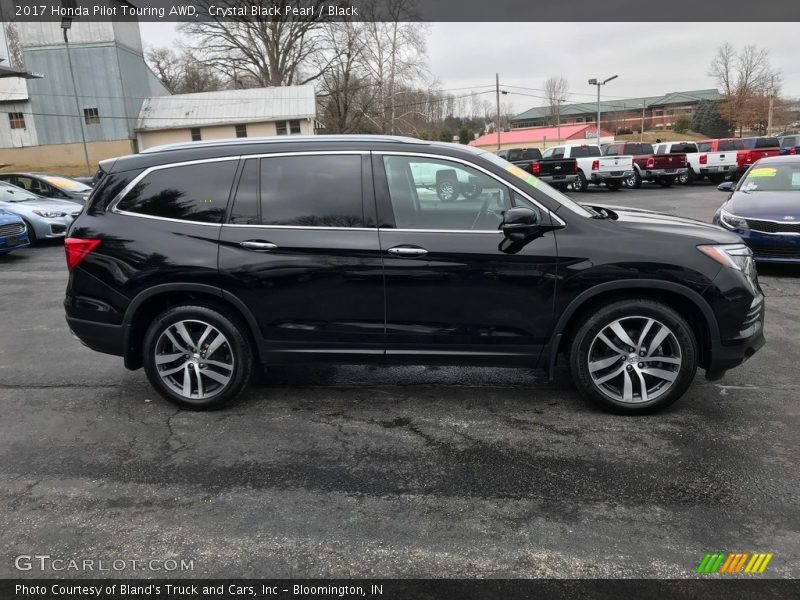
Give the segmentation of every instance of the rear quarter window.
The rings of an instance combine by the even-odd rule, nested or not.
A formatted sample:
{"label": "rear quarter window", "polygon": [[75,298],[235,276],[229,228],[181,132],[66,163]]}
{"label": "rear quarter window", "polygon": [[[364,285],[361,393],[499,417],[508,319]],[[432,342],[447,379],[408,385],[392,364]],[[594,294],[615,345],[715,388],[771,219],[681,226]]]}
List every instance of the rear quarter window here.
{"label": "rear quarter window", "polygon": [[780,147],[780,143],[779,143],[778,139],[773,137],[774,138],[757,138],[755,141],[755,148],[775,148]]}
{"label": "rear quarter window", "polygon": [[221,223],[224,218],[229,195],[238,161],[230,160],[158,168],[145,175],[125,196],[116,206],[117,210],[156,217],[208,223]]}

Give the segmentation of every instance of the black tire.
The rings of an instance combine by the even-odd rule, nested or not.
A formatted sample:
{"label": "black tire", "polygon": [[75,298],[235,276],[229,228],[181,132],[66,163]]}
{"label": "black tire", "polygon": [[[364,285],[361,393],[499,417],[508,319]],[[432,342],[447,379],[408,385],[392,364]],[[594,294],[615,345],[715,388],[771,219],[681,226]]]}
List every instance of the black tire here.
{"label": "black tire", "polygon": [[688,168],[687,171],[686,181],[686,185],[693,185],[696,181],[698,178],[695,174],[692,168]]}
{"label": "black tire", "polygon": [[605,182],[607,188],[612,191],[617,191],[620,189],[621,185],[619,181],[612,181],[610,180]]}
{"label": "black tire", "polygon": [[577,178],[572,185],[574,190],[580,192],[585,192],[588,188],[588,184],[587,180],[582,171],[579,170],[577,174]]}
{"label": "black tire", "polygon": [[[153,320],[145,334],[143,348],[143,364],[150,383],[164,398],[181,407],[192,410],[213,410],[221,408],[235,399],[248,385],[253,371],[254,353],[243,323],[233,314],[222,308],[197,305],[179,305],[165,311]],[[193,358],[186,354],[181,357],[160,366],[156,362],[157,345],[165,343],[173,346],[165,332],[168,328],[182,322],[191,324],[185,326],[192,340],[203,343],[200,333],[205,327],[210,326],[222,335],[225,341],[204,358],[219,363],[228,361],[232,367],[219,368],[200,363],[190,364],[193,359],[200,360],[201,348],[189,348]],[[173,369],[177,363],[184,377],[189,377],[189,397],[182,394],[165,382],[160,373]],[[212,385],[212,393],[206,398],[191,398],[193,392],[196,387],[200,395],[203,391],[201,374],[205,373],[207,368],[217,376],[228,377],[228,381],[223,384],[205,375],[206,385]],[[188,346],[180,336],[173,334],[177,341]],[[195,338],[188,329],[196,326]],[[211,344],[205,344],[207,348],[213,344],[214,337]]]}
{"label": "black tire", "polygon": [[453,202],[458,198],[460,191],[458,182],[446,179],[439,182],[436,187],[436,192],[439,199],[443,202]]}
{"label": "black tire", "polygon": [[638,169],[634,168],[634,174],[624,181],[626,186],[632,189],[639,189],[642,184],[642,178],[640,173]]}
{"label": "black tire", "polygon": [[38,243],[38,239],[36,235],[35,231],[32,226],[27,220],[24,220],[26,227],[30,246],[32,247]]}
{"label": "black tire", "polygon": [[674,183],[676,178],[672,177],[663,177],[659,179],[659,183],[662,187],[666,188],[667,187],[671,187]]}
{"label": "black tire", "polygon": [[[691,383],[697,370],[698,354],[697,342],[691,328],[683,317],[672,308],[659,302],[643,298],[632,298],[611,303],[591,311],[579,325],[572,339],[569,351],[571,375],[576,385],[583,396],[604,410],[622,414],[645,414],[660,410],[672,404],[683,395]],[[597,340],[599,335],[618,320],[633,324],[634,328],[629,331],[630,341],[640,342],[635,331],[636,324],[653,320],[655,324],[648,329],[642,346],[646,350],[647,343],[655,343],[660,331],[659,325],[668,328],[670,335],[664,338],[656,349],[652,349],[653,355],[646,358],[639,358],[635,351],[629,354],[620,354],[618,363],[616,351]],[[613,387],[618,377],[622,379],[624,397],[625,380],[630,378],[632,387],[640,389],[638,401],[634,389],[629,401],[616,397],[603,385],[609,382],[596,383],[590,371],[590,351],[595,351],[593,343],[597,343],[600,350],[606,350],[615,360],[607,366],[594,370],[600,381],[612,371],[620,370],[619,374],[610,379],[609,387]],[[660,357],[668,358],[665,348],[677,346],[680,364],[669,365],[657,362]],[[659,389],[649,390],[647,386],[652,383],[656,388],[666,371],[673,380]],[[624,347],[621,338],[606,336],[619,348],[627,353],[631,347]],[[644,383],[645,395],[653,395],[652,399],[642,400],[640,381]],[[596,365],[611,358],[595,361]],[[658,372],[658,377],[649,373]]]}

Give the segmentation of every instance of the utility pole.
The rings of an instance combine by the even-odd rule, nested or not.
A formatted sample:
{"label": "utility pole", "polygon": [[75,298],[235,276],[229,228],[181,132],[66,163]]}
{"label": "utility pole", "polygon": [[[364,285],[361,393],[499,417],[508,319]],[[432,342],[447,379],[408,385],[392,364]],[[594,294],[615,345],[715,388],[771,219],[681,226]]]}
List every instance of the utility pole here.
{"label": "utility pole", "polygon": [[769,103],[768,118],[767,133],[768,137],[772,135],[773,123],[774,99],[774,96],[770,94]]}
{"label": "utility pole", "polygon": [[500,94],[499,77],[499,73],[496,73],[496,116],[497,114],[496,123],[497,151],[501,149],[500,121]]}
{"label": "utility pole", "polygon": [[643,134],[645,123],[646,99],[643,99],[642,104],[642,116],[641,120],[640,137],[640,142],[643,142]]}
{"label": "utility pole", "polygon": [[88,150],[84,125],[84,118],[81,114],[80,104],[76,85],[74,71],[71,56],[68,37],[68,32],[71,27],[72,18],[63,18],[61,24],[66,51],[76,108],[76,115],[78,119],[82,142],[86,168],[88,177],[92,175],[92,171],[89,159]]}

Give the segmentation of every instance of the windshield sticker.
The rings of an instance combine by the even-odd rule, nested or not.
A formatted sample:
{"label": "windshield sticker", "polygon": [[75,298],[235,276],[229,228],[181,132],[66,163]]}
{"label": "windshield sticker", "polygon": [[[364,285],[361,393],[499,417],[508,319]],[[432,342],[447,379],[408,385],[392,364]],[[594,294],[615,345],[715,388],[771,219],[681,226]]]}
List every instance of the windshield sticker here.
{"label": "windshield sticker", "polygon": [[777,173],[777,168],[771,168],[763,167],[761,168],[754,169],[749,173],[748,178],[769,177],[774,177]]}
{"label": "windshield sticker", "polygon": [[792,172],[791,186],[794,188],[795,187],[800,187],[800,171],[795,171]]}
{"label": "windshield sticker", "polygon": [[55,186],[64,189],[79,189],[85,187],[78,182],[74,181],[62,177],[46,176],[41,178]]}
{"label": "windshield sticker", "polygon": [[505,168],[508,172],[536,188],[538,188],[540,183],[539,179],[520,168],[514,165],[511,165]]}

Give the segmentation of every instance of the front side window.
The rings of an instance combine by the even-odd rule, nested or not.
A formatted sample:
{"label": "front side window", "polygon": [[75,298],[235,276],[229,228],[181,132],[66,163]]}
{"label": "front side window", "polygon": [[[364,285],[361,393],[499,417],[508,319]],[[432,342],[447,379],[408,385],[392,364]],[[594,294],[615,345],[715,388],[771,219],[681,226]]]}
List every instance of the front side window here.
{"label": "front side window", "polygon": [[509,188],[494,178],[460,163],[424,157],[387,156],[383,158],[395,224],[398,229],[441,230],[498,230],[502,222],[504,211],[511,206]]}
{"label": "front side window", "polygon": [[287,156],[261,159],[260,175],[261,223],[266,225],[312,227],[363,227],[362,180],[361,155],[313,155],[309,156]]}
{"label": "front side window", "polygon": [[235,160],[176,166],[154,170],[143,177],[134,187],[117,205],[117,209],[138,214],[206,223],[221,223],[224,217],[226,207],[237,164]]}
{"label": "front side window", "polygon": [[11,129],[26,129],[24,114],[20,112],[12,112],[8,114]]}

